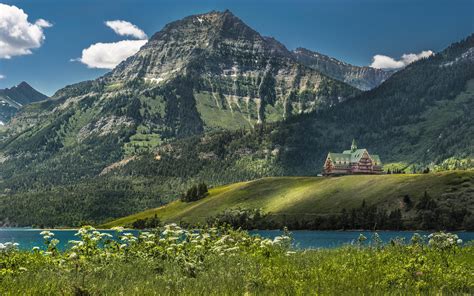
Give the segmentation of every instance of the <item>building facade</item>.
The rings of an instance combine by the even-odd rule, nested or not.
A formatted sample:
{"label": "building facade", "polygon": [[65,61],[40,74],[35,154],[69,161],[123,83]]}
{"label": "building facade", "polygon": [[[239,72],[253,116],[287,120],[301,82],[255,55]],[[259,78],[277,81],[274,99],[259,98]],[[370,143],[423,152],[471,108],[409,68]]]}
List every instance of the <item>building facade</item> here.
{"label": "building facade", "polygon": [[359,174],[383,174],[383,167],[379,155],[371,154],[365,149],[358,149],[355,140],[353,140],[350,150],[346,150],[341,153],[335,153],[329,152],[325,161],[323,168],[323,175],[336,175]]}

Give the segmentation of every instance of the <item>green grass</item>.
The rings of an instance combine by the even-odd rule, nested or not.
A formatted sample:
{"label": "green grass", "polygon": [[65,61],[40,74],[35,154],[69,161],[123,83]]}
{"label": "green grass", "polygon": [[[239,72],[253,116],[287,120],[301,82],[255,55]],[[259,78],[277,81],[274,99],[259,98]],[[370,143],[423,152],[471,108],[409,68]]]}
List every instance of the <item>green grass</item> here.
{"label": "green grass", "polygon": [[440,256],[436,254],[414,256],[407,250],[385,250],[379,251],[350,249],[320,250],[300,252],[292,256],[280,256],[267,259],[255,258],[251,256],[211,257],[205,264],[205,269],[198,273],[196,277],[187,277],[175,263],[169,262],[158,263],[148,260],[134,260],[130,262],[120,262],[98,267],[85,274],[83,283],[81,275],[52,268],[39,269],[28,271],[18,276],[8,276],[4,278],[0,291],[4,295],[78,295],[78,291],[87,291],[93,295],[320,295],[402,295],[469,294],[474,292],[473,282],[468,279],[474,265],[474,253],[471,247],[449,257],[449,267],[445,266]]}
{"label": "green grass", "polygon": [[251,103],[248,111],[242,99],[242,106],[234,104],[232,104],[232,111],[228,105],[225,109],[217,104],[222,104],[214,98],[212,94],[208,92],[203,92],[199,93],[195,93],[194,95],[196,99],[196,107],[206,125],[211,128],[223,128],[233,130],[241,128],[251,128],[256,122],[257,109]]}
{"label": "green grass", "polygon": [[453,199],[452,192],[456,192],[460,202],[459,206],[473,210],[474,205],[471,198],[465,198],[472,195],[474,180],[474,172],[464,171],[449,172],[426,174],[372,175],[359,175],[339,177],[281,177],[265,178],[252,181],[237,183],[210,189],[209,196],[199,201],[187,203],[176,201],[156,209],[152,209],[119,219],[103,225],[101,227],[111,227],[119,225],[130,225],[133,221],[157,215],[163,222],[185,222],[194,224],[206,222],[207,218],[212,217],[228,209],[236,208],[261,209],[275,219],[286,219],[290,217],[298,219],[310,218],[317,215],[321,215],[339,213],[344,208],[348,210],[360,206],[364,199],[368,205],[375,205],[390,209],[400,208],[404,195],[408,194],[414,202],[423,196],[425,190],[433,197],[442,202],[446,195]]}
{"label": "green grass", "polygon": [[122,88],[123,88],[123,83],[119,82],[118,83],[114,83],[108,84],[105,86],[105,91],[109,92],[116,91]]}
{"label": "green grass", "polygon": [[169,225],[164,228],[141,234],[139,239],[132,240],[133,235],[124,233],[119,241],[107,239],[93,229],[82,228],[73,248],[62,251],[57,250],[50,235],[45,239],[48,246],[48,253],[42,250],[28,251],[9,249],[0,252],[0,295],[472,295],[474,288],[472,277],[474,270],[474,246],[467,244],[460,246],[455,235],[437,233],[428,242],[420,236],[405,243],[395,240],[385,245],[375,241],[369,244],[360,240],[355,246],[346,246],[333,249],[297,250],[290,248],[290,237],[285,236],[272,240],[250,235],[246,232],[219,228],[185,230],[175,226]]}

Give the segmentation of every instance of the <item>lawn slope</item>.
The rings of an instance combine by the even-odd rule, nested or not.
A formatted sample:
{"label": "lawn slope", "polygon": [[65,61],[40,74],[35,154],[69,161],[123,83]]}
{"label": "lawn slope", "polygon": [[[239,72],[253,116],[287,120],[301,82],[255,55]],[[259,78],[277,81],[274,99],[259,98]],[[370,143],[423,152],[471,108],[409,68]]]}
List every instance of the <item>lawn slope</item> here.
{"label": "lawn slope", "polygon": [[[415,204],[423,195],[426,190],[439,204],[448,203],[452,206],[474,211],[474,172],[464,171],[430,174],[416,174],[382,175],[373,176],[367,175],[336,177],[283,177],[265,178],[252,181],[231,184],[210,189],[209,196],[199,201],[186,203],[179,201],[175,201],[161,207],[149,210],[106,223],[103,227],[110,227],[122,225],[130,225],[133,221],[156,215],[164,222],[205,223],[207,218],[212,217],[228,209],[238,208],[253,209],[260,208],[274,219],[307,219],[314,216],[340,213],[343,208],[348,210],[360,206],[364,199],[368,205],[375,205],[389,210],[403,207],[403,197],[408,194]],[[409,219],[411,214],[407,211],[404,218]]]}

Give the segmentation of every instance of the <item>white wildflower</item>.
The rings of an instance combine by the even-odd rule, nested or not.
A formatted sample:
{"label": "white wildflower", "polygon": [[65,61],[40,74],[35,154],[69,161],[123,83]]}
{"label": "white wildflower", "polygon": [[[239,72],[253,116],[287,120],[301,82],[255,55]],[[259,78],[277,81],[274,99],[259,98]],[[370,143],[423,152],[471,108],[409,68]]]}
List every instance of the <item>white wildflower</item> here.
{"label": "white wildflower", "polygon": [[77,258],[78,257],[77,253],[73,252],[69,255],[68,259],[69,258],[71,260],[73,260]]}
{"label": "white wildflower", "polygon": [[39,235],[46,236],[50,236],[50,237],[54,236],[54,233],[49,231],[43,231],[39,233],[41,234]]}

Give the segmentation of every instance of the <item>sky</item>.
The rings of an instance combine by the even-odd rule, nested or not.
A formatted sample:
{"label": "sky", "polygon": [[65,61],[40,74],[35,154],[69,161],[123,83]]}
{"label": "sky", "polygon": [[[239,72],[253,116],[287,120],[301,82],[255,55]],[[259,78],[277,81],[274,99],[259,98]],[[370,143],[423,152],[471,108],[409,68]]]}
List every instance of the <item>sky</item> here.
{"label": "sky", "polygon": [[450,44],[459,41],[474,32],[474,0],[267,0],[102,0],[34,0],[12,1],[0,0],[0,88],[10,87],[24,81],[48,95],[69,84],[96,78],[106,73],[116,64],[138,50],[148,38],[168,23],[189,15],[228,9],[250,26],[265,36],[272,36],[292,50],[298,47],[304,47],[355,65],[382,68],[400,68],[417,59],[442,50]]}

